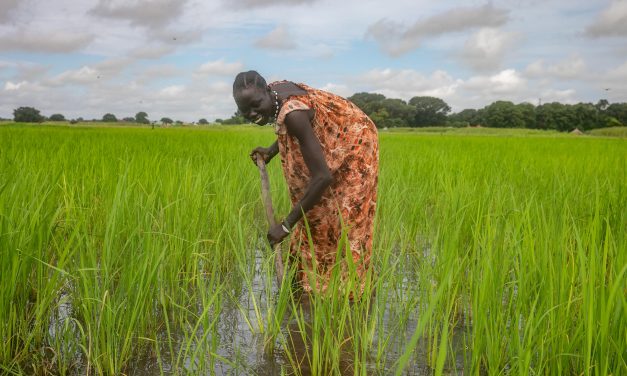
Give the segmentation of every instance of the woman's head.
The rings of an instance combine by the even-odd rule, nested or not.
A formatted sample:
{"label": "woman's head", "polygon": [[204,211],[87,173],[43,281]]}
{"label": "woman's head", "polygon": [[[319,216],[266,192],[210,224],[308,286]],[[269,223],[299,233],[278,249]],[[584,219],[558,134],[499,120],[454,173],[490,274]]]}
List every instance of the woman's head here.
{"label": "woman's head", "polygon": [[233,84],[233,96],[240,112],[241,112],[246,119],[260,125],[264,125],[270,122],[275,112],[275,104],[271,96],[271,92],[264,78],[257,71],[242,72],[237,75]]}

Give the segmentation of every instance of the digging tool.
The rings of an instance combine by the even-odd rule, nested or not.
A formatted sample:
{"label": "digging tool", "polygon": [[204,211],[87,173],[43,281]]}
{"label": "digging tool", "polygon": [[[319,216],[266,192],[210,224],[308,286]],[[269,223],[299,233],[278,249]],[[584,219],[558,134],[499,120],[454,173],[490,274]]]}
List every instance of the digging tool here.
{"label": "digging tool", "polygon": [[[266,213],[267,220],[270,227],[272,227],[276,225],[272,203],[269,180],[264,159],[261,154],[256,154],[256,162],[259,169],[261,180],[262,196]],[[280,286],[283,278],[284,269],[282,257],[280,249],[280,243],[273,246],[275,255],[275,266],[278,285]]]}

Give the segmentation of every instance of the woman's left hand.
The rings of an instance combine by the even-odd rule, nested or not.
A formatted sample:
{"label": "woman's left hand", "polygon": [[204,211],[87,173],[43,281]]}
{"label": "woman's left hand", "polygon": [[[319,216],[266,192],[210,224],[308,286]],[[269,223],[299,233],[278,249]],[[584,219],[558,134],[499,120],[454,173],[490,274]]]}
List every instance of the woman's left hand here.
{"label": "woman's left hand", "polygon": [[271,246],[274,247],[275,245],[280,243],[283,239],[289,235],[289,233],[285,232],[282,227],[282,223],[278,223],[271,227],[270,228],[267,234],[267,238]]}

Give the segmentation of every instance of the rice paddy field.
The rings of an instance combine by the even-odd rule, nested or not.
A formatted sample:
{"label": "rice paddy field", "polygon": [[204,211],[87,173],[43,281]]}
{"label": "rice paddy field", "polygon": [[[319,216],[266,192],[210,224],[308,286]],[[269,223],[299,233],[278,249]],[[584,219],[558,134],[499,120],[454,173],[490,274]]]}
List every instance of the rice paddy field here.
{"label": "rice paddy field", "polygon": [[[273,255],[265,240],[266,229],[258,170],[247,155],[253,147],[273,143],[273,130],[249,126],[166,129],[99,127],[0,125],[0,373],[8,375],[527,375],[540,374],[627,375],[627,139],[578,136],[531,132],[380,132],[379,196],[373,255],[373,277],[361,299],[350,301],[351,282],[341,286],[334,278],[328,296],[303,295],[289,282],[290,272],[279,286],[274,276]],[[289,209],[287,190],[277,161],[268,164],[276,215],[285,215]],[[338,260],[346,253],[340,246]]]}

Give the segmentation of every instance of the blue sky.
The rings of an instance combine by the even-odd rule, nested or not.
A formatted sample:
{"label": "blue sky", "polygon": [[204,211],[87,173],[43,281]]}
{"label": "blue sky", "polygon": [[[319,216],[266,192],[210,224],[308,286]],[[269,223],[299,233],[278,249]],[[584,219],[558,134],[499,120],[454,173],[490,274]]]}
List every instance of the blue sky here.
{"label": "blue sky", "polygon": [[481,108],[497,100],[532,103],[558,101],[565,103],[595,102],[604,97],[611,102],[627,101],[627,0],[495,0],[491,1],[351,0],[1,0],[0,5],[0,117],[12,118],[13,108],[32,105],[47,116],[58,112],[70,118],[100,119],[107,112],[122,118],[144,110],[153,121],[165,116],[186,122],[229,117],[236,109],[231,94],[232,80],[239,71],[255,69],[270,81],[284,79],[301,82],[345,96],[364,91],[407,100],[419,94],[443,98],[456,112],[466,108]]}

